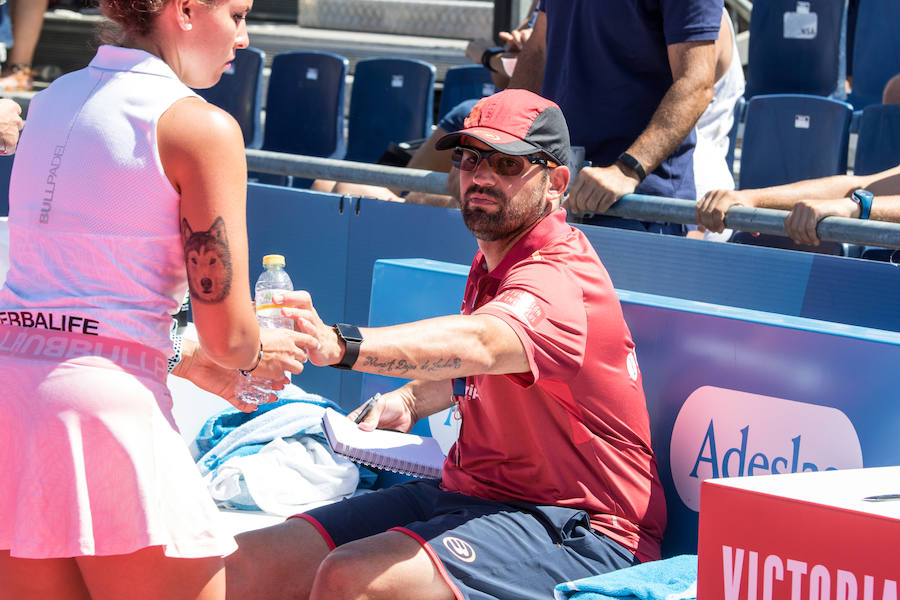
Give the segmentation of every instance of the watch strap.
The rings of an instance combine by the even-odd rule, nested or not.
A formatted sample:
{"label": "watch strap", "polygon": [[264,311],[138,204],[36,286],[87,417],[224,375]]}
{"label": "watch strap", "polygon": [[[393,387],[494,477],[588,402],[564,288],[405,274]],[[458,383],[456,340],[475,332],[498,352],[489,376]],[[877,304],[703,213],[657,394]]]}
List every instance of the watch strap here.
{"label": "watch strap", "polygon": [[501,46],[488,47],[490,48],[485,49],[481,57],[481,62],[483,66],[493,72],[497,72],[492,67],[490,63],[491,58],[496,55],[504,52],[504,48]]}
{"label": "watch strap", "polygon": [[863,189],[858,189],[853,191],[851,198],[854,202],[858,204],[860,208],[860,212],[859,219],[865,220],[869,219],[873,199],[873,195],[870,191]]}
{"label": "watch strap", "polygon": [[637,175],[640,182],[642,182],[646,177],[646,173],[640,162],[634,157],[626,152],[623,152],[618,156],[617,161],[629,168]]}
{"label": "watch strap", "polygon": [[341,323],[337,323],[333,327],[338,336],[344,343],[345,347],[345,351],[341,361],[330,366],[337,369],[344,370],[351,370],[357,361],[363,337],[358,327],[352,325]]}

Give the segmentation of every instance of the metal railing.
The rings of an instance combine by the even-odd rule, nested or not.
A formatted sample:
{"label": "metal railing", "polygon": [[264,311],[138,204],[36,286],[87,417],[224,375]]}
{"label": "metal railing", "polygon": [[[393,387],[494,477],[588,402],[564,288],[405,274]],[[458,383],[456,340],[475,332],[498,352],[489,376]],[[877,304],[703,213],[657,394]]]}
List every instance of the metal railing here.
{"label": "metal railing", "polygon": [[[444,173],[397,167],[254,150],[246,150],[249,171],[316,179],[322,179],[365,184],[436,194],[449,194]],[[817,228],[818,237],[822,240],[868,246],[900,249],[900,224],[838,217],[827,217],[820,222]],[[695,201],[631,194],[619,200],[607,211],[607,215],[650,221],[695,224]],[[734,206],[728,210],[725,221],[728,228],[788,237],[783,224],[787,211]]]}

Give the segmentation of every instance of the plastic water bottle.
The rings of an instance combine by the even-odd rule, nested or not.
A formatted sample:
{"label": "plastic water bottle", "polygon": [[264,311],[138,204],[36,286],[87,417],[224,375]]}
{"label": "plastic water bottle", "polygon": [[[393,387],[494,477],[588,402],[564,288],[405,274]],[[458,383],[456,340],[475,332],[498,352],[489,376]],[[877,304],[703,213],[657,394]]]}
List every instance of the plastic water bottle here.
{"label": "plastic water bottle", "polygon": [[[278,328],[293,329],[293,323],[291,319],[282,315],[281,306],[273,304],[273,295],[293,290],[293,284],[285,269],[285,259],[283,255],[271,254],[263,257],[264,270],[259,277],[255,285],[255,303],[257,319],[261,328]],[[239,399],[247,403],[258,404],[263,401],[271,391],[270,380],[256,377],[252,374],[245,376],[237,372],[236,392]]]}

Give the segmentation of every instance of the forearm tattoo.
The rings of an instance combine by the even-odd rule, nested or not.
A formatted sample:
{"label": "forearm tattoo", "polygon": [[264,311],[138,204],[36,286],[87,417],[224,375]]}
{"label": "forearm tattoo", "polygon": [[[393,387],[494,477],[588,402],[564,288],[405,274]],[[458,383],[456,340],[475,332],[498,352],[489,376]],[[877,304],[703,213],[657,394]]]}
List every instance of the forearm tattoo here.
{"label": "forearm tattoo", "polygon": [[186,219],[182,218],[181,233],[191,298],[199,302],[216,303],[223,301],[229,295],[233,274],[232,262],[223,219],[219,216],[207,231],[193,232]]}
{"label": "forearm tattoo", "polygon": [[439,358],[434,360],[427,360],[420,364],[412,363],[404,359],[395,359],[379,361],[377,357],[369,356],[364,359],[363,366],[376,369],[380,372],[403,376],[411,372],[417,372],[421,373],[432,372],[443,370],[456,370],[460,369],[462,365],[462,361],[460,357]]}

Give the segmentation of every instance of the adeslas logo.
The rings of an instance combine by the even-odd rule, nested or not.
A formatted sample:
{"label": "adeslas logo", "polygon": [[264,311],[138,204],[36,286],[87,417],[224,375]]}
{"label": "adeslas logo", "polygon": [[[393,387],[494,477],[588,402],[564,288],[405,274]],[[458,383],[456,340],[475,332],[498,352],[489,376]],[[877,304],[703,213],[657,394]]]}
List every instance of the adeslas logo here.
{"label": "adeslas logo", "polygon": [[847,416],[838,409],[705,385],[696,390],[687,398],[676,419],[671,440],[670,461],[675,487],[684,504],[693,510],[699,511],[700,482],[708,478],[772,474],[862,467],[862,454],[857,433]]}

